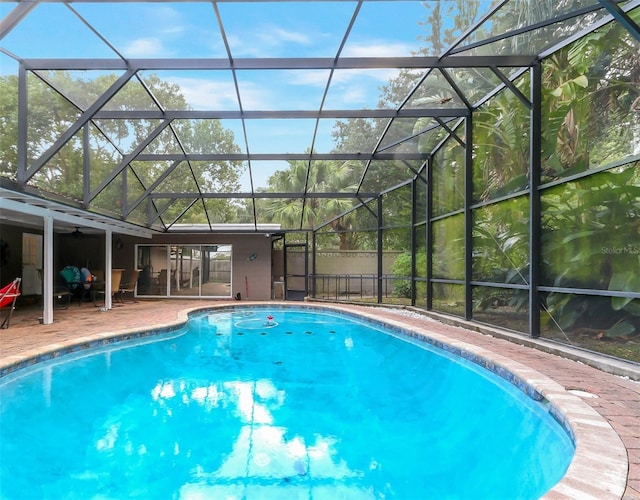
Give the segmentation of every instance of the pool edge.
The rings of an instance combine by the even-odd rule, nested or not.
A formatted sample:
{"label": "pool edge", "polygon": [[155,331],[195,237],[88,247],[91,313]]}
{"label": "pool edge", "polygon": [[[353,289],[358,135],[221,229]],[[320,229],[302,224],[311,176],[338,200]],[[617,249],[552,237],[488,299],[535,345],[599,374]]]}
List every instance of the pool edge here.
{"label": "pool edge", "polygon": [[544,497],[550,499],[572,498],[619,499],[623,497],[626,488],[628,469],[627,449],[609,422],[579,397],[571,393],[549,377],[525,365],[481,347],[448,337],[428,329],[429,324],[439,324],[437,319],[423,317],[424,326],[418,325],[399,315],[391,317],[393,313],[384,314],[384,308],[338,304],[315,303],[245,302],[237,304],[200,305],[181,310],[176,320],[148,328],[134,328],[80,337],[61,343],[53,343],[16,355],[0,358],[0,376],[4,376],[16,370],[66,354],[101,345],[173,331],[183,326],[191,314],[197,312],[260,306],[279,308],[300,307],[304,308],[332,310],[362,318],[406,332],[410,332],[438,347],[437,343],[442,343],[458,351],[468,353],[467,359],[477,363],[504,378],[505,371],[527,384],[529,388],[542,396],[552,406],[556,418],[570,430],[576,447],[575,454],[565,475]]}

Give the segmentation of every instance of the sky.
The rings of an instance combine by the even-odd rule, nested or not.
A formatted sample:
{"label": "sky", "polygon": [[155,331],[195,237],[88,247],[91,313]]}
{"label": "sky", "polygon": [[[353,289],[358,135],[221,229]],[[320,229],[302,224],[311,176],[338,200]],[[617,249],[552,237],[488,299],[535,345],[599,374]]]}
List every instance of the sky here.
{"label": "sky", "polygon": [[[0,41],[2,48],[21,58],[152,58],[228,58],[214,6],[209,2],[187,3],[73,3],[68,5],[48,2],[38,5]],[[328,2],[223,2],[216,4],[231,55],[235,58],[296,57],[336,58],[357,3],[349,1]],[[364,2],[342,51],[342,57],[384,57],[409,56],[424,44],[425,27],[418,22],[429,15],[421,1],[395,1]],[[318,110],[330,75],[329,70],[237,71],[238,85],[242,107],[246,110]],[[238,110],[239,106],[232,73],[228,71],[156,71],[162,78],[179,86],[192,110]],[[381,86],[398,74],[398,68],[335,70],[323,109],[376,109]],[[250,153],[303,153],[311,146],[315,124],[314,120],[246,120],[246,129]],[[327,152],[333,147],[330,134],[334,122],[322,120],[315,145],[316,152]],[[0,57],[0,73],[16,73],[18,65],[3,53]],[[242,149],[246,149],[241,122],[228,123]],[[15,6],[16,2],[2,2],[0,6],[0,15],[4,16]]]}

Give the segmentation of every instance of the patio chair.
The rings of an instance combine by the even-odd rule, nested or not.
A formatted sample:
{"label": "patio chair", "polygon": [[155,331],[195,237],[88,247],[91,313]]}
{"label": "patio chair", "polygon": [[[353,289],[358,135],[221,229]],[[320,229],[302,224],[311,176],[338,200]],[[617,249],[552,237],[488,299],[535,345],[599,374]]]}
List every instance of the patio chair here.
{"label": "patio chair", "polygon": [[[120,291],[120,286],[122,279],[122,275],[125,269],[111,269],[111,291],[112,299],[117,301],[117,296]],[[105,295],[107,289],[103,288],[95,291],[96,295]]]}
{"label": "patio chair", "polygon": [[135,294],[138,277],[141,271],[140,269],[133,269],[125,282],[121,283],[119,290],[120,300],[124,303],[125,293],[131,293],[132,297],[132,302],[138,302],[135,299]]}
{"label": "patio chair", "polygon": [[18,277],[12,282],[0,289],[0,309],[9,308],[8,314],[0,326],[0,328],[5,329],[9,327],[10,321],[17,299],[21,294],[20,290],[21,278]]}
{"label": "patio chair", "polygon": [[104,295],[105,285],[105,278],[104,271],[100,270],[94,270],[92,276],[92,280],[91,295],[93,302],[94,306],[101,307],[101,305],[97,303],[96,298],[98,294]]}
{"label": "patio chair", "polygon": [[156,293],[160,295],[165,295],[166,293],[168,275],[167,273],[167,269],[161,269],[157,278],[157,288]]}
{"label": "patio chair", "polygon": [[66,284],[58,284],[54,285],[54,297],[57,301],[56,308],[63,309],[67,309],[71,303],[72,293],[69,288]]}

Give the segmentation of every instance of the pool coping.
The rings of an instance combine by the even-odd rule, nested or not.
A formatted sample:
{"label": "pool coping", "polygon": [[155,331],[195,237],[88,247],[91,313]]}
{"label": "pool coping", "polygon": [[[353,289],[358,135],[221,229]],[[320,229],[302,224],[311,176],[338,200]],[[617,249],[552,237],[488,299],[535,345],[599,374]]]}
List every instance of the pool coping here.
{"label": "pool coping", "polygon": [[137,327],[118,331],[78,337],[63,343],[54,343],[27,351],[19,355],[12,355],[0,358],[0,377],[20,369],[70,353],[132,339],[148,337],[177,330],[183,326],[193,313],[251,307],[296,308],[333,310],[389,327],[395,331],[451,352],[486,368],[514,384],[534,399],[542,398],[550,403],[551,413],[569,432],[575,444],[575,454],[565,475],[544,497],[548,499],[578,498],[611,499],[622,499],[626,487],[628,464],[627,451],[622,441],[609,422],[579,397],[571,393],[549,377],[521,363],[481,347],[429,330],[429,323],[439,321],[425,316],[424,327],[405,320],[401,315],[380,317],[382,308],[323,303],[306,303],[285,304],[281,302],[247,302],[238,304],[202,305],[186,308],[180,311],[176,320],[144,328]]}

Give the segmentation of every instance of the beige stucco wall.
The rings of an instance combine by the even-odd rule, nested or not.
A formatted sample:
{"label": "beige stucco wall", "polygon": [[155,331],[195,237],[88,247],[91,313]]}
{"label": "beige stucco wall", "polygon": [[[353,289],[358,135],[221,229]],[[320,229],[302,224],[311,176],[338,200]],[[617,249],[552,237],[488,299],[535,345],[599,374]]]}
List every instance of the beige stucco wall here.
{"label": "beige stucco wall", "polygon": [[[317,251],[316,256],[316,271],[317,275],[331,276],[327,280],[317,282],[317,286],[324,286],[323,292],[335,292],[337,287],[341,290],[372,292],[377,286],[377,251],[345,250],[335,251]],[[304,268],[304,253],[300,251],[288,252],[288,273],[300,273]],[[383,256],[383,274],[390,274],[391,266],[401,251],[384,251]],[[273,267],[274,279],[278,279],[280,275],[284,274],[282,269],[283,255],[283,250],[275,250],[273,256],[274,265]],[[288,277],[288,289],[295,289],[304,288],[304,283],[300,283],[299,279]],[[312,272],[312,256],[310,252],[309,257],[309,272]],[[366,276],[361,281],[360,275]],[[336,278],[343,275],[342,279]]]}

